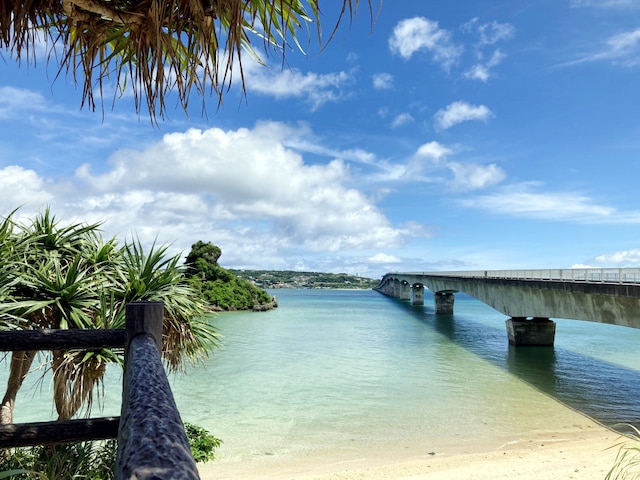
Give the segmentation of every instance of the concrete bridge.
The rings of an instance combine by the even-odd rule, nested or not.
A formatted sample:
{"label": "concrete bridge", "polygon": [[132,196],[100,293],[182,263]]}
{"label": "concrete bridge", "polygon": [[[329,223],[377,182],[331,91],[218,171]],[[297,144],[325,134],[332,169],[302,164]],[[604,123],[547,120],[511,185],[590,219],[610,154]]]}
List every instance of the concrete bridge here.
{"label": "concrete bridge", "polygon": [[424,287],[434,292],[435,314],[453,315],[454,293],[463,291],[510,317],[506,322],[509,343],[516,345],[553,345],[555,336],[555,324],[550,317],[591,321],[640,328],[640,268],[624,268],[620,269],[561,269],[539,270],[499,270],[443,272],[394,272],[385,274],[375,290],[387,295],[404,300],[409,300],[415,305],[424,305]]}

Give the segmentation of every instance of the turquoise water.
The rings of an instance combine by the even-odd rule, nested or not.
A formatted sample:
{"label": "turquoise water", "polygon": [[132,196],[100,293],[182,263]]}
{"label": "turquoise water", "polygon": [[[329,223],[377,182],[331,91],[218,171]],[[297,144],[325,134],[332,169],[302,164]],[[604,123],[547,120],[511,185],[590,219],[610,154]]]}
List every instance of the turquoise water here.
{"label": "turquoise water", "polygon": [[[430,295],[422,308],[370,291],[312,290],[278,290],[279,309],[263,313],[243,312],[218,314],[213,320],[224,338],[222,349],[203,365],[189,369],[187,374],[171,380],[175,398],[184,420],[204,426],[224,441],[219,461],[233,462],[257,456],[303,455],[332,450],[356,450],[378,445],[423,445],[426,449],[486,439],[517,439],[535,433],[573,431],[587,428],[592,419],[609,426],[621,422],[640,422],[640,352],[640,330],[569,320],[557,320],[555,348],[510,347],[507,341],[503,315],[469,296],[456,295],[455,315],[435,317]],[[46,379],[39,392],[27,387],[16,405],[16,422],[48,419],[52,409]],[[105,407],[95,415],[119,413],[120,373],[112,368],[105,383]]]}
{"label": "turquoise water", "polygon": [[177,402],[186,419],[204,426],[224,440],[221,456],[231,461],[258,455],[303,454],[320,450],[353,449],[374,444],[425,444],[425,448],[498,437],[508,439],[536,433],[567,431],[584,428],[590,418],[609,425],[640,420],[640,363],[636,345],[640,344],[640,331],[579,321],[558,320],[556,348],[512,348],[507,343],[504,316],[469,296],[457,295],[454,317],[435,317],[431,298],[425,299],[426,307],[415,307],[372,291],[278,290],[280,308],[267,313],[224,313],[214,321],[224,336],[224,349],[213,357],[209,364],[174,382]]}

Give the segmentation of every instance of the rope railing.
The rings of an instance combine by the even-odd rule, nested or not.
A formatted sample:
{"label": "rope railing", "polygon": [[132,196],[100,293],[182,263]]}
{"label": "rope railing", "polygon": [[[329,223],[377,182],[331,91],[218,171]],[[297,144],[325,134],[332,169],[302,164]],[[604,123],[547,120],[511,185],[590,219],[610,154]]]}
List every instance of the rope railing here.
{"label": "rope railing", "polygon": [[161,360],[162,332],[164,309],[162,302],[141,302],[128,304],[126,314],[126,330],[25,330],[0,332],[0,351],[46,350],[80,348],[98,348],[125,347],[125,359],[121,417],[96,418],[0,425],[0,448],[74,442],[114,438],[118,438],[118,451],[115,472],[115,479],[160,480],[197,480],[199,476],[182,422]]}

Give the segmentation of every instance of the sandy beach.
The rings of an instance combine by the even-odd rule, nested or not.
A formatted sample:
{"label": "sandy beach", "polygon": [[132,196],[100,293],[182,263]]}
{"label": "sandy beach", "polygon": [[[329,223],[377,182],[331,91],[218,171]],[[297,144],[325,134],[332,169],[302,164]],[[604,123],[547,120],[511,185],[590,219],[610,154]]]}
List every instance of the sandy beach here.
{"label": "sandy beach", "polygon": [[420,479],[441,480],[468,479],[481,480],[511,479],[552,480],[563,479],[602,480],[612,467],[618,450],[615,445],[622,440],[619,434],[595,424],[581,431],[541,435],[492,443],[477,443],[470,441],[465,444],[425,451],[417,446],[392,446],[379,451],[368,451],[364,456],[360,450],[290,457],[258,456],[244,461],[212,463],[201,466],[200,471],[203,480],[220,479],[256,479],[273,480],[277,479],[334,480],[377,479],[416,480]]}

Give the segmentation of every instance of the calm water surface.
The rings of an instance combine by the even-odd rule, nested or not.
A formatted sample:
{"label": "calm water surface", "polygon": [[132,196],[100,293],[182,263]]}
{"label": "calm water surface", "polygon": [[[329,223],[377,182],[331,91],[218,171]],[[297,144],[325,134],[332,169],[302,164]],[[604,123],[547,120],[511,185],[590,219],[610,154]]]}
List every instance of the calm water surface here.
{"label": "calm water surface", "polygon": [[[569,320],[557,320],[555,348],[508,347],[504,322],[506,317],[471,297],[457,294],[454,316],[434,316],[431,296],[427,294],[423,308],[369,291],[318,290],[278,290],[279,309],[262,313],[223,313],[213,320],[224,338],[222,349],[203,365],[189,369],[188,374],[171,380],[174,394],[184,420],[202,425],[224,441],[219,460],[232,461],[259,455],[297,455],[329,449],[350,449],[369,444],[423,444],[427,449],[434,445],[458,444],[468,439],[519,438],[532,433],[574,431],[595,420],[608,426],[621,422],[640,423],[640,330]],[[46,380],[37,393],[27,388],[16,406],[16,421],[44,419],[51,414],[51,401],[42,401],[50,387]],[[105,382],[106,397],[104,410],[95,414],[119,414],[120,374],[114,368]]]}

